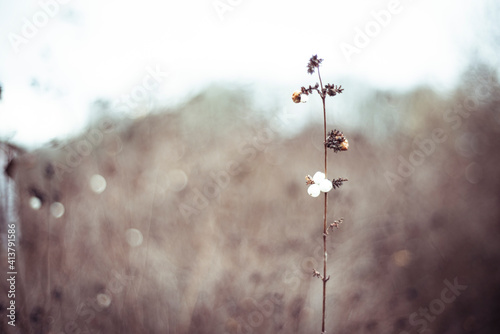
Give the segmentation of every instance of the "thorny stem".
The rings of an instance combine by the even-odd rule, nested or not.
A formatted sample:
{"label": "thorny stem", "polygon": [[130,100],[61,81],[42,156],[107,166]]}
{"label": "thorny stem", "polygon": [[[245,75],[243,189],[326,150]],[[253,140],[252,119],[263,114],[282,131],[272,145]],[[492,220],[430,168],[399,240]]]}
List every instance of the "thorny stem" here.
{"label": "thorny stem", "polygon": [[[327,233],[327,212],[328,196],[328,192],[324,192],[324,210],[323,243],[324,252],[323,275],[323,288],[322,323],[322,334],[325,333],[325,323],[326,301],[326,285],[328,280],[327,275],[327,245],[326,241]],[[325,174],[325,178],[327,178],[327,148],[326,143],[327,139],[326,120],[326,93],[325,95],[319,68],[319,66],[317,69],[320,83],[322,103],[323,107],[324,129],[324,154]]]}

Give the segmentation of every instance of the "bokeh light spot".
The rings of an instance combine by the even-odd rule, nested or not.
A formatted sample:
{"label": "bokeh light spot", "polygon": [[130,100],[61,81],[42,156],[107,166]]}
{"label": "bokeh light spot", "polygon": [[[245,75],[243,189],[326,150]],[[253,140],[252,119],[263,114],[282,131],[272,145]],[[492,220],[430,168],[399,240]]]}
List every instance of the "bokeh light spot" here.
{"label": "bokeh light spot", "polygon": [[40,209],[42,204],[40,199],[38,197],[34,196],[32,196],[29,201],[29,204],[32,209],[36,210]]}
{"label": "bokeh light spot", "polygon": [[169,184],[169,189],[170,189],[175,192],[178,192],[182,190],[186,187],[188,180],[188,178],[186,174],[183,170],[179,169],[175,169],[170,171],[167,173]]}
{"label": "bokeh light spot", "polygon": [[474,162],[473,162],[466,167],[465,172],[465,177],[467,181],[473,184],[475,184],[479,182],[482,178],[483,172],[482,167],[478,164]]}
{"label": "bokeh light spot", "polygon": [[408,250],[404,249],[405,250],[396,251],[398,252],[393,253],[393,259],[395,264],[400,267],[404,267],[408,265],[410,263],[411,259],[411,254]]}
{"label": "bokeh light spot", "polygon": [[474,150],[475,143],[477,142],[477,138],[471,133],[465,133],[458,137],[455,141],[455,150],[461,155],[468,158],[473,157],[476,153]]}
{"label": "bokeh light spot", "polygon": [[106,308],[111,304],[111,298],[108,294],[102,293],[101,293],[97,295],[96,299],[99,306]]}
{"label": "bokeh light spot", "polygon": [[114,136],[110,138],[105,147],[106,151],[108,155],[116,155],[120,153],[122,151],[123,147],[122,141],[118,135],[114,135]]}
{"label": "bokeh light spot", "polygon": [[92,190],[93,191],[98,194],[102,193],[106,188],[107,184],[105,179],[103,176],[96,174],[90,178],[90,186]]}
{"label": "bokeh light spot", "polygon": [[56,218],[59,218],[63,216],[65,212],[65,209],[63,204],[59,202],[55,202],[51,204],[50,209],[51,214]]}
{"label": "bokeh light spot", "polygon": [[128,244],[132,247],[137,247],[141,245],[143,241],[143,237],[142,233],[138,230],[133,228],[126,230],[126,240]]}

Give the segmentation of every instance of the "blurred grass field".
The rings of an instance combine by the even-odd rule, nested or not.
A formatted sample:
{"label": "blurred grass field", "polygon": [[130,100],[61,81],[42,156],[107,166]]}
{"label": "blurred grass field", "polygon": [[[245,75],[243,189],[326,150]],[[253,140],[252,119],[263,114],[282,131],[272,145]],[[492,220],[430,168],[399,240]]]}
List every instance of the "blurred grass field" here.
{"label": "blurred grass field", "polygon": [[[322,128],[313,124],[294,136],[282,135],[288,120],[254,110],[243,91],[213,86],[179,107],[132,120],[115,117],[97,118],[87,132],[68,140],[55,141],[17,157],[9,170],[18,187],[19,219],[17,320],[15,329],[7,324],[7,292],[0,294],[0,332],[9,333],[318,333],[321,319],[321,283],[311,275],[322,263],[322,201],[307,195],[304,177],[322,167]],[[329,195],[329,220],[345,217],[343,226],[329,235],[327,333],[417,333],[427,329],[434,333],[495,333],[498,329],[499,272],[500,128],[500,91],[496,73],[478,65],[465,74],[461,85],[448,95],[423,87],[407,93],[374,92],[358,110],[363,126],[342,126],[350,145],[349,151],[330,155],[329,178],[346,177],[350,180]],[[446,282],[455,280],[468,287],[451,303],[439,303]],[[33,210],[33,196],[39,199],[41,207]],[[400,169],[402,159],[414,168]],[[328,122],[330,128],[338,128],[334,119]],[[418,144],[427,143],[428,155]],[[429,309],[428,318],[420,312],[423,308]],[[2,246],[2,259],[6,258],[6,247]],[[2,290],[9,290],[3,279]],[[433,139],[435,129],[441,134]]]}

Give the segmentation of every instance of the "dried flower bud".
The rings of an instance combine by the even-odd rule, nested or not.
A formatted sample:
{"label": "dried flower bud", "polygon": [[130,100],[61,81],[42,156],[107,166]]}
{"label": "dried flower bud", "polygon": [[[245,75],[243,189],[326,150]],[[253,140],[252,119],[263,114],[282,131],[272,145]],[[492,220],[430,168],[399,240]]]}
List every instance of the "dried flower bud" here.
{"label": "dried flower bud", "polygon": [[349,181],[348,180],[347,178],[339,178],[337,179],[333,179],[332,181],[332,185],[333,189],[336,189],[343,185],[343,182]]}
{"label": "dried flower bud", "polygon": [[305,178],[306,180],[306,184],[310,185],[315,183],[313,182],[315,181],[313,181],[311,176],[309,175],[308,174]]}
{"label": "dried flower bud", "polygon": [[300,102],[304,103],[308,101],[308,98],[307,93],[302,92],[302,90],[296,90],[292,95],[292,99],[294,103],[300,103]]}
{"label": "dried flower bud", "polygon": [[349,146],[348,141],[344,136],[342,132],[336,129],[329,132],[328,135],[325,145],[329,148],[334,150],[334,152],[345,151],[347,150]]}
{"label": "dried flower bud", "polygon": [[347,151],[349,146],[348,140],[346,139],[341,143],[340,147],[342,151]]}
{"label": "dried flower bud", "polygon": [[342,224],[344,220],[344,218],[340,218],[339,220],[336,220],[332,223],[330,223],[329,228],[330,229],[333,231],[334,228],[339,228],[340,224]]}
{"label": "dried flower bud", "polygon": [[310,59],[307,66],[309,75],[310,74],[312,74],[315,72],[315,68],[318,68],[322,62],[324,60],[319,58],[318,57],[317,55],[313,55]]}
{"label": "dried flower bud", "polygon": [[334,96],[343,92],[344,88],[343,90],[342,86],[337,86],[329,84],[326,84],[325,86],[325,90],[328,95],[330,96]]}

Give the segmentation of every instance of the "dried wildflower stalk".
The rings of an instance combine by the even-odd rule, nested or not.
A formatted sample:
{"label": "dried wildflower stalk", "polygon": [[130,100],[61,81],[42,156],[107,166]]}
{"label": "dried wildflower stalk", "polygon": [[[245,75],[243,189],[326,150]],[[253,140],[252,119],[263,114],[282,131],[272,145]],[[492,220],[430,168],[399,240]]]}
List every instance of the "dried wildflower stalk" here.
{"label": "dried wildflower stalk", "polygon": [[313,177],[306,175],[306,184],[309,185],[308,192],[311,196],[315,197],[319,196],[320,192],[324,192],[323,242],[324,249],[323,274],[313,268],[313,276],[321,279],[323,283],[322,333],[325,334],[326,292],[326,285],[330,277],[327,273],[327,252],[326,239],[328,235],[328,231],[339,227],[343,222],[343,218],[334,221],[328,225],[327,223],[328,205],[328,191],[339,188],[348,179],[344,178],[339,178],[331,180],[327,179],[328,163],[328,149],[332,149],[335,153],[348,150],[349,144],[341,131],[335,129],[327,133],[326,112],[326,96],[335,96],[343,92],[343,87],[329,84],[323,85],[319,68],[323,60],[315,55],[311,57],[307,66],[309,74],[314,74],[317,70],[319,82],[313,86],[303,87],[293,93],[292,98],[294,103],[306,102],[308,95],[316,91],[322,99],[324,128],[324,173],[318,172]]}

